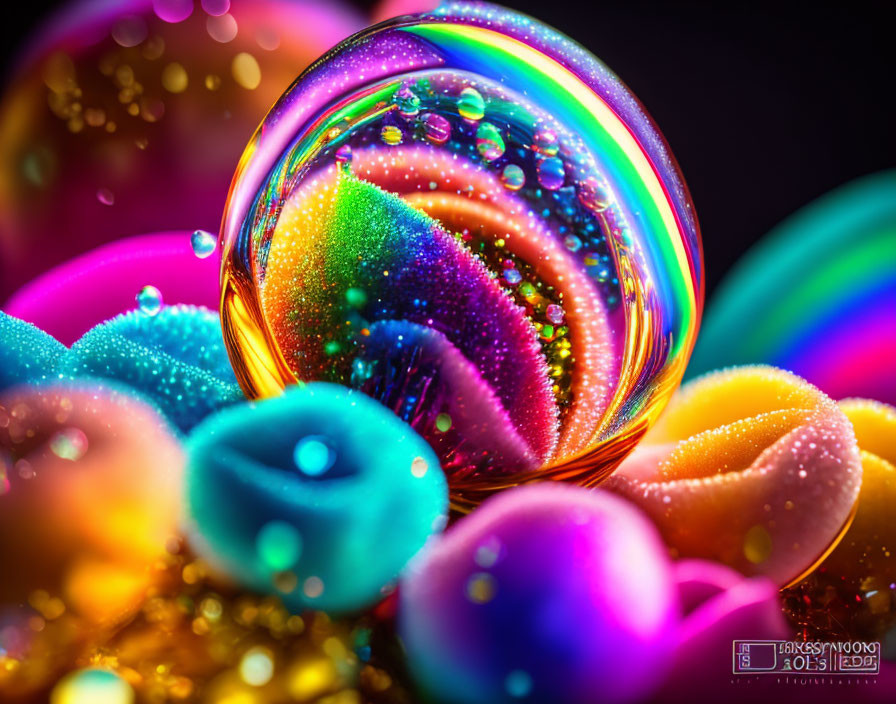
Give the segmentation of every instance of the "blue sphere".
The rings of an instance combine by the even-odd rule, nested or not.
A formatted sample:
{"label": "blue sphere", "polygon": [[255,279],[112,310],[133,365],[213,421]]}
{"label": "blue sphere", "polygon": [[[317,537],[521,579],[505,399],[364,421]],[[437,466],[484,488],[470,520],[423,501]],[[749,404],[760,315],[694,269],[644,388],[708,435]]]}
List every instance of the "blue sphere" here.
{"label": "blue sphere", "polygon": [[187,496],[190,534],[194,547],[212,565],[246,587],[279,595],[291,610],[311,608],[334,612],[355,612],[378,601],[412,556],[422,547],[432,533],[444,527],[448,502],[447,482],[432,449],[414,430],[383,406],[359,392],[323,382],[288,389],[281,397],[233,406],[205,420],[188,438]]}

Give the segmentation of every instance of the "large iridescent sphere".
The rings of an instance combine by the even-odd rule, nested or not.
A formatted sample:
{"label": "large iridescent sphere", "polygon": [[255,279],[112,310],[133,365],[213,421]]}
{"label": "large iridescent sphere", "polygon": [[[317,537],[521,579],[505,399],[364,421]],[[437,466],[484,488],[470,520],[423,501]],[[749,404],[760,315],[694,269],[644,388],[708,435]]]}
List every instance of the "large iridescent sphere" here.
{"label": "large iridescent sphere", "polygon": [[233,170],[243,147],[271,105],[299,71],[329,46],[364,26],[364,19],[339,0],[320,3],[313,0],[67,0],[27,41],[0,100],[0,302],[32,277],[93,247],[127,236],[172,229],[203,229],[217,232]]}
{"label": "large iridescent sphere", "polygon": [[702,303],[702,263],[697,223],[684,182],[660,134],[635,99],[612,73],[579,45],[527,16],[482,3],[448,3],[431,12],[398,18],[365,30],[342,43],[304,72],[272,110],[242,156],[225,215],[222,313],[226,338],[240,382],[251,397],[269,396],[296,382],[322,380],[362,389],[407,421],[433,445],[448,476],[455,508],[468,508],[493,491],[534,478],[554,478],[594,484],[609,472],[648,428],[680,380],[694,340]]}

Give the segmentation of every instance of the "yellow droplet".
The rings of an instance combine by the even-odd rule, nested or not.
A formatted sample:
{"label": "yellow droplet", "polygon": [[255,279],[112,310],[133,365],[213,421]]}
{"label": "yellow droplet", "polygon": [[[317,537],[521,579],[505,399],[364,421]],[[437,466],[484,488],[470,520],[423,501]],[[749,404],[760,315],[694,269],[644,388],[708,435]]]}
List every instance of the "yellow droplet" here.
{"label": "yellow droplet", "polygon": [[496,590],[496,583],[494,578],[489,573],[475,573],[469,580],[467,584],[467,596],[473,603],[482,604],[489,602],[494,597]]}
{"label": "yellow droplet", "polygon": [[332,688],[338,677],[334,662],[329,658],[321,656],[313,660],[302,662],[296,665],[292,672],[288,682],[288,689],[293,698],[300,701],[310,701],[318,698]]}
{"label": "yellow droplet", "polygon": [[188,87],[188,76],[186,71],[180,63],[173,62],[166,65],[162,73],[162,83],[164,88],[170,92],[175,93],[181,93]]}
{"label": "yellow droplet", "polygon": [[125,88],[134,83],[134,73],[132,67],[125,65],[118,66],[115,72],[116,81],[119,87]]}
{"label": "yellow droplet", "polygon": [[773,547],[771,537],[766,529],[761,525],[755,525],[747,531],[744,540],[743,550],[746,558],[753,564],[758,564],[767,560],[771,553]]}
{"label": "yellow droplet", "polygon": [[257,88],[261,81],[261,69],[256,59],[250,54],[246,52],[241,52],[234,57],[231,68],[234,80],[241,86],[249,90],[253,90]]}
{"label": "yellow droplet", "polygon": [[205,87],[211,91],[215,91],[219,89],[221,85],[221,78],[214,74],[210,74],[205,77]]}

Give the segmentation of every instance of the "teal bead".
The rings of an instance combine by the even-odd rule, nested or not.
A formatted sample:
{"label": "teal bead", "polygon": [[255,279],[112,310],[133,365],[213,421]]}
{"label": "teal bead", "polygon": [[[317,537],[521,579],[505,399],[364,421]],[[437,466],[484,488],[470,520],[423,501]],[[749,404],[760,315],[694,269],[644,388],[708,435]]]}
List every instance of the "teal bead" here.
{"label": "teal bead", "polygon": [[115,381],[130,387],[153,402],[180,431],[187,433],[209,414],[223,407],[244,399],[233,372],[223,342],[219,317],[210,310],[195,306],[178,305],[163,307],[158,314],[151,316],[139,311],[125,313],[93,328],[75,343],[61,365],[66,375],[76,378],[97,378]]}
{"label": "teal bead", "polygon": [[67,352],[67,348],[51,336],[29,323],[0,312],[0,390],[20,384],[45,382],[58,377],[58,368],[63,357]]}
{"label": "teal bead", "polygon": [[187,497],[190,535],[194,548],[214,567],[248,588],[279,595],[291,610],[310,608],[342,613],[356,611],[377,602],[428,537],[445,526],[448,503],[447,483],[433,450],[414,430],[383,406],[359,392],[325,383],[289,388],[282,396],[260,402],[239,404],[208,418],[188,437]]}

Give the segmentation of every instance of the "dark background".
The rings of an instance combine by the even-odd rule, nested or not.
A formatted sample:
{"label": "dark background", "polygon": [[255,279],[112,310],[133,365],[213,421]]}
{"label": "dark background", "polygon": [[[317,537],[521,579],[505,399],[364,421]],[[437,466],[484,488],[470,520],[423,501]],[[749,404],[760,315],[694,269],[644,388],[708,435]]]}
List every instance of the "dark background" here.
{"label": "dark background", "polygon": [[[628,84],[660,126],[680,164],[692,193],[703,231],[708,293],[744,251],[780,220],[823,193],[858,176],[896,166],[896,40],[891,19],[892,2],[855,0],[836,2],[737,1],[648,3],[639,0],[504,0],[506,4],[541,19],[587,46]],[[15,4],[15,12],[26,15],[14,20],[8,7],[0,24],[0,62],[5,68],[22,38],[58,3],[34,0]],[[367,10],[374,3],[355,0]]]}

